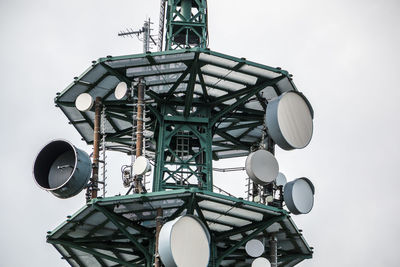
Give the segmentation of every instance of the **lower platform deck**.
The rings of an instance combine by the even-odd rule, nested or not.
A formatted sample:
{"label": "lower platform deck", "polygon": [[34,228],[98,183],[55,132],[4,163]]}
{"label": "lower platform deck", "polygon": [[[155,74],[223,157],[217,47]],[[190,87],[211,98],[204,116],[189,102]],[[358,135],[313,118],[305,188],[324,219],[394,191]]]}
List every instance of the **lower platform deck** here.
{"label": "lower platform deck", "polygon": [[[211,237],[210,251],[211,255],[209,266],[250,266],[253,259],[246,254],[244,247],[247,241],[254,238],[267,240],[273,235],[278,239],[278,266],[293,266],[305,259],[312,258],[312,248],[308,245],[303,236],[289,215],[285,210],[215,193],[192,188],[168,191],[93,199],[77,212],[58,227],[47,235],[47,242],[53,245],[71,266],[88,266],[92,267],[101,266],[153,266],[154,260],[155,232],[157,209],[162,207],[163,213],[163,223],[182,215],[191,214],[198,216],[208,229]],[[269,244],[265,242],[266,248],[263,257],[269,258]]]}

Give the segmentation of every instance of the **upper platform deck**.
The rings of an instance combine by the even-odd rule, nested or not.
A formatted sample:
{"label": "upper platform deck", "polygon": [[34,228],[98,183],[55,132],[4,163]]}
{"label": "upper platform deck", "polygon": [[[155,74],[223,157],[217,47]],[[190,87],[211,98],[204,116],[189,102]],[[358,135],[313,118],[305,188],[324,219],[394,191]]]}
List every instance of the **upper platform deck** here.
{"label": "upper platform deck", "polygon": [[[144,79],[146,86],[145,102],[149,120],[146,124],[149,131],[155,133],[153,140],[157,140],[157,120],[161,120],[166,115],[171,117],[178,116],[197,119],[199,123],[207,123],[212,129],[212,151],[214,159],[228,158],[247,155],[252,145],[260,142],[263,132],[263,125],[266,106],[269,100],[287,91],[297,90],[287,71],[252,62],[242,58],[237,58],[212,51],[208,49],[195,48],[189,49],[113,57],[109,56],[96,61],[68,87],[56,96],[55,101],[86,142],[90,144],[93,140],[93,132],[94,110],[83,112],[77,110],[74,103],[79,94],[86,92],[95,97],[101,97],[106,111],[106,120],[105,125],[106,141],[120,145],[132,146],[132,118],[133,114],[132,101],[127,99],[117,100],[114,95],[114,90],[119,82],[124,81],[130,84],[138,78]],[[173,107],[173,112],[161,114],[162,105],[169,105]],[[206,116],[198,111],[205,106],[210,113]]]}

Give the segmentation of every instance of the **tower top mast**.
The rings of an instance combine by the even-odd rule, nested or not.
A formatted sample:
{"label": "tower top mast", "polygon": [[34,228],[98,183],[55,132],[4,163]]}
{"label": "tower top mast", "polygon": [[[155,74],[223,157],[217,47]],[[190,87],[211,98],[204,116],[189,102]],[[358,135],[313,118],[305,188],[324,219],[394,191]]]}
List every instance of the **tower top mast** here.
{"label": "tower top mast", "polygon": [[207,48],[208,42],[207,17],[207,0],[169,0],[166,15],[166,50],[172,50],[197,47],[203,48]]}

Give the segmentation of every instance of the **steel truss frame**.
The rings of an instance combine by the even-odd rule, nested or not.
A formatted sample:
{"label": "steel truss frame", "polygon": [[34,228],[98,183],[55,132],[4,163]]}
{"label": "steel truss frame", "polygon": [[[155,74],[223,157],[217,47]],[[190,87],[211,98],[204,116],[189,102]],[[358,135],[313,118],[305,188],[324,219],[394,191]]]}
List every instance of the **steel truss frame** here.
{"label": "steel truss frame", "polygon": [[[166,51],[116,57],[108,56],[93,62],[92,66],[56,97],[55,102],[88,144],[93,144],[93,111],[80,112],[73,109],[76,96],[84,92],[97,96],[101,93],[102,101],[106,108],[105,117],[108,130],[104,133],[106,142],[112,144],[107,148],[130,154],[135,141],[132,138],[133,99],[117,100],[113,97],[114,87],[122,81],[130,85],[137,79],[143,79],[147,86],[145,102],[151,122],[146,125],[153,134],[156,147],[147,150],[154,153],[155,165],[153,183],[153,192],[149,193],[94,199],[53,231],[48,232],[47,241],[54,246],[71,266],[138,266],[149,267],[154,265],[156,210],[162,208],[164,222],[186,214],[196,215],[205,225],[211,234],[209,266],[249,266],[251,261],[243,248],[246,242],[253,238],[266,239],[272,235],[278,238],[279,266],[292,266],[312,256],[313,252],[292,220],[285,210],[232,197],[213,193],[212,160],[248,155],[252,146],[259,144],[267,133],[263,127],[265,111],[269,100],[288,91],[297,91],[288,72],[278,68],[274,68],[212,51],[207,48],[208,37],[207,26],[207,0],[168,0],[166,15]],[[177,144],[182,135],[188,140],[188,155],[177,154]],[[268,251],[262,256],[269,258]]]}
{"label": "steel truss frame", "polygon": [[[157,146],[146,150],[154,156],[155,164],[153,191],[197,186],[202,189],[212,190],[212,160],[247,155],[252,146],[256,145],[261,141],[267,99],[259,93],[266,90],[271,94],[279,95],[288,90],[296,90],[286,71],[199,48],[193,49],[168,51],[138,55],[101,58],[87,71],[75,80],[73,84],[55,98],[57,104],[88,143],[92,143],[93,122],[91,111],[75,113],[70,110],[74,105],[74,99],[68,96],[82,92],[90,93],[104,91],[103,104],[106,108],[105,120],[109,130],[105,134],[105,140],[109,145],[109,149],[130,153],[134,141],[131,137],[133,129],[132,124],[132,100],[116,101],[112,96],[116,81],[126,81],[129,85],[136,78],[140,77],[146,81],[146,108],[150,122],[145,125],[155,135],[152,141]],[[197,150],[190,149],[191,158],[184,160],[174,153],[177,135],[182,131],[189,132],[191,144],[196,144]],[[184,179],[176,179],[179,172],[186,175]],[[281,81],[286,81],[289,86],[285,88],[280,86]],[[127,74],[131,71],[135,71],[132,77]],[[229,89],[233,84],[238,90]],[[252,101],[256,106],[248,106]],[[87,77],[98,76],[92,80]],[[105,84],[111,79],[113,83]],[[253,83],[246,82],[249,78]],[[162,87],[162,91],[157,90]]]}
{"label": "steel truss frame", "polygon": [[[53,245],[72,266],[141,266],[150,267],[154,262],[155,228],[154,222],[157,208],[162,207],[164,211],[163,221],[166,222],[184,214],[190,214],[195,215],[205,224],[211,235],[210,260],[208,267],[224,266],[238,266],[248,263],[248,257],[244,250],[244,246],[249,239],[256,238],[267,238],[272,234],[278,237],[278,243],[285,244],[290,241],[290,246],[280,246],[278,253],[282,256],[279,259],[279,266],[290,266],[303,260],[312,257],[312,250],[308,245],[286,211],[272,207],[192,188],[193,189],[157,192],[138,195],[119,196],[93,200],[56,229],[48,234],[47,241]],[[101,223],[93,224],[94,217],[103,219]],[[269,257],[266,250],[264,257]],[[241,239],[235,239],[239,234]],[[256,215],[251,218],[249,214]]]}
{"label": "steel truss frame", "polygon": [[168,4],[166,14],[166,50],[172,50],[196,47],[206,48],[207,46],[208,35],[207,28],[207,0],[168,0]]}

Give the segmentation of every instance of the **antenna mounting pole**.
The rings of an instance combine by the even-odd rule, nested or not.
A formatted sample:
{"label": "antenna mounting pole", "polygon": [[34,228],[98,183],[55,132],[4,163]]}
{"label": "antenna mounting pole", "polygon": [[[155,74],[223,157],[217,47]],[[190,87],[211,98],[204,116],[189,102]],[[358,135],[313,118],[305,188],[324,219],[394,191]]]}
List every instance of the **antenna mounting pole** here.
{"label": "antenna mounting pole", "polygon": [[91,196],[92,199],[97,198],[98,184],[99,159],[99,155],[100,135],[100,122],[101,112],[102,108],[101,97],[96,97],[95,102],[95,109],[94,130],[93,151],[93,156],[92,175]]}
{"label": "antenna mounting pole", "polygon": [[[139,78],[139,80],[137,88],[137,117],[136,138],[136,158],[142,156],[143,148],[143,125],[144,115],[143,117],[144,111],[144,96],[145,84],[142,78]],[[142,191],[141,176],[137,175],[136,174],[134,181],[135,192],[137,193],[141,193]]]}

